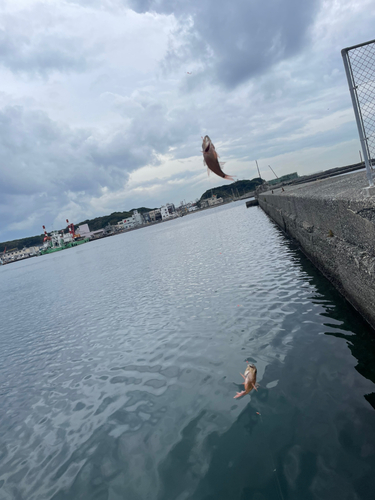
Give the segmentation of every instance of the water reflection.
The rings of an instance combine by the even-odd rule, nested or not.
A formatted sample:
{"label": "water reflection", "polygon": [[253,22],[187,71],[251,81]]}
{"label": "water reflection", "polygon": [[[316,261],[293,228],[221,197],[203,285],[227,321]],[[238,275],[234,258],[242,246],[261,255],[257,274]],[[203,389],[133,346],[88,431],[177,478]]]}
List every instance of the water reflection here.
{"label": "water reflection", "polygon": [[[375,332],[369,325],[337,291],[327,280],[323,280],[309,260],[301,253],[301,266],[308,275],[310,284],[315,287],[317,294],[311,297],[312,301],[323,306],[324,310],[321,314],[331,320],[323,324],[330,329],[324,332],[327,335],[331,335],[345,340],[352,354],[359,361],[355,368],[362,376],[375,383]],[[374,409],[375,407],[375,393],[373,392],[364,396]]]}

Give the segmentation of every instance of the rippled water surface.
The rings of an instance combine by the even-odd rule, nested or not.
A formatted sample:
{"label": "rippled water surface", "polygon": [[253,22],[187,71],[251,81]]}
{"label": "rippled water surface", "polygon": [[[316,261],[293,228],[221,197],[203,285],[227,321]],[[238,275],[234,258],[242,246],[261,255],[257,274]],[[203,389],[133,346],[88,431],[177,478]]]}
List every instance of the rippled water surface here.
{"label": "rippled water surface", "polygon": [[[374,499],[375,435],[375,336],[360,317],[258,208],[246,209],[243,201],[60,252],[0,267],[0,396],[0,499],[194,500]],[[246,359],[257,365],[259,388],[241,399],[232,399],[241,385]]]}

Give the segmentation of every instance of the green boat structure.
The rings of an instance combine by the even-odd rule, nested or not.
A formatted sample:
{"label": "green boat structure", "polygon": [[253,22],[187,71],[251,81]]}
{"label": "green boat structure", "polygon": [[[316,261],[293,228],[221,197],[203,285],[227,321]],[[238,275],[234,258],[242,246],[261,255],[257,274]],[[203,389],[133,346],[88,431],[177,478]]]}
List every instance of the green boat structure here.
{"label": "green boat structure", "polygon": [[40,252],[41,255],[57,252],[62,250],[80,245],[89,241],[89,238],[84,238],[84,239],[72,241],[72,242],[65,243],[60,246],[51,247],[43,248]]}
{"label": "green boat structure", "polygon": [[41,255],[53,253],[70,248],[89,242],[89,238],[82,238],[74,232],[74,225],[69,223],[67,219],[69,233],[65,234],[63,232],[51,231],[50,237],[46,231],[45,226],[43,226],[44,232],[44,245],[40,252]]}

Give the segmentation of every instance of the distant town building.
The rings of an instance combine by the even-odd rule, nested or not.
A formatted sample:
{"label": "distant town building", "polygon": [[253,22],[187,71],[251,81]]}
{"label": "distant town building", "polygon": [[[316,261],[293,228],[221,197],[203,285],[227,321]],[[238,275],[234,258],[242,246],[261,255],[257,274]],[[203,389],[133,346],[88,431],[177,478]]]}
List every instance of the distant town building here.
{"label": "distant town building", "polygon": [[119,229],[128,230],[134,228],[137,224],[134,215],[132,215],[132,216],[122,220],[117,223],[117,229]]}
{"label": "distant town building", "polygon": [[109,224],[108,224],[102,229],[103,233],[102,232],[103,236],[107,236],[111,235],[115,233],[116,229],[113,225]]}
{"label": "distant town building", "polygon": [[168,210],[168,211],[170,215],[174,215],[176,212],[175,205],[172,203],[168,203],[165,205]]}
{"label": "distant town building", "polygon": [[149,211],[148,214],[151,222],[156,222],[154,221],[162,220],[161,211],[160,209],[154,209],[156,210]]}
{"label": "distant town building", "polygon": [[167,203],[167,204],[161,207],[160,210],[162,218],[162,220],[164,220],[177,217],[176,209],[174,204],[170,203]]}
{"label": "distant town building", "polygon": [[21,251],[16,248],[10,250],[0,254],[1,259],[3,263],[6,263],[29,257],[31,257],[39,254],[40,246],[33,246],[28,248],[24,247]]}
{"label": "distant town building", "polygon": [[89,228],[88,224],[82,224],[77,227],[77,234],[78,234],[83,238],[90,238],[92,235],[92,233]]}
{"label": "distant town building", "polygon": [[162,220],[168,219],[170,218],[170,214],[168,210],[167,206],[162,206],[160,209]]}
{"label": "distant town building", "polygon": [[104,230],[103,228],[95,231],[91,231],[90,234],[90,238],[92,239],[96,239],[101,238],[104,234]]}
{"label": "distant town building", "polygon": [[150,217],[149,212],[145,212],[147,213],[142,214],[142,217],[145,224],[146,222],[146,224],[151,222],[151,218]]}
{"label": "distant town building", "polygon": [[139,213],[138,210],[134,210],[133,212],[133,216],[134,220],[136,226],[142,225],[144,223],[143,219],[142,214]]}

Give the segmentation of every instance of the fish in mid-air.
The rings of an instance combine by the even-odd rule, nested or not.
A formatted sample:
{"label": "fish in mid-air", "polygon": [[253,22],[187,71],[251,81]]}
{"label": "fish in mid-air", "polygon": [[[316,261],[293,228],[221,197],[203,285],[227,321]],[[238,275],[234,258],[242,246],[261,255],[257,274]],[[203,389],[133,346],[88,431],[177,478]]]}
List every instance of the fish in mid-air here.
{"label": "fish in mid-air", "polygon": [[248,364],[244,374],[241,373],[241,375],[244,379],[244,384],[243,382],[245,389],[241,392],[237,392],[236,396],[234,396],[234,398],[238,398],[250,393],[254,388],[257,392],[256,381],[257,369],[254,364]]}
{"label": "fish in mid-air", "polygon": [[203,140],[202,147],[204,163],[208,168],[210,170],[220,177],[233,181],[235,179],[231,176],[227,175],[222,171],[221,166],[218,160],[218,155],[212,142],[208,135],[206,135]]}

